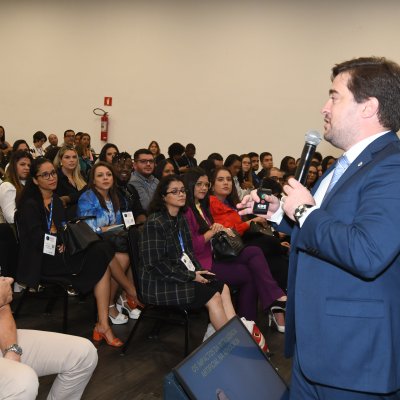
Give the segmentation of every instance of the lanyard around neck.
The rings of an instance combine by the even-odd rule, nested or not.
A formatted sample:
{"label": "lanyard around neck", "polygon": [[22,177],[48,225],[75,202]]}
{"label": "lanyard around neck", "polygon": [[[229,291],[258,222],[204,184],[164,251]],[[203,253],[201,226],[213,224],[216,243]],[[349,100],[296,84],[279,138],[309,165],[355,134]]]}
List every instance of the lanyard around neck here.
{"label": "lanyard around neck", "polygon": [[53,206],[53,197],[51,200],[49,212],[49,217],[47,217],[47,213],[46,212],[46,217],[47,223],[48,233],[50,233],[52,222]]}
{"label": "lanyard around neck", "polygon": [[178,237],[182,251],[183,252],[185,252],[185,250],[182,236],[181,231],[178,231]]}

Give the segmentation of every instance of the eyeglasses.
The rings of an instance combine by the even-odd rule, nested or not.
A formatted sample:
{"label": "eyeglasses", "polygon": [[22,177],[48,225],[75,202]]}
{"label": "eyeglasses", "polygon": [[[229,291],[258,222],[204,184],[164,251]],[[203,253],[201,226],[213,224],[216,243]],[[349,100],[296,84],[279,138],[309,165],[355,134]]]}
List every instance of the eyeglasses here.
{"label": "eyeglasses", "polygon": [[40,177],[46,180],[49,180],[51,176],[53,178],[57,176],[57,172],[54,170],[50,171],[52,172],[44,172],[41,174],[36,175],[37,178]]}
{"label": "eyeglasses", "polygon": [[177,196],[180,194],[182,194],[186,195],[187,192],[185,188],[180,188],[182,189],[174,189],[168,192],[166,192],[166,195],[171,194]]}
{"label": "eyeglasses", "polygon": [[209,189],[211,187],[211,183],[209,182],[198,182],[194,185],[198,188],[202,188],[203,187]]}
{"label": "eyeglasses", "polygon": [[142,164],[154,164],[154,159],[152,160],[143,159],[135,161],[138,162]]}

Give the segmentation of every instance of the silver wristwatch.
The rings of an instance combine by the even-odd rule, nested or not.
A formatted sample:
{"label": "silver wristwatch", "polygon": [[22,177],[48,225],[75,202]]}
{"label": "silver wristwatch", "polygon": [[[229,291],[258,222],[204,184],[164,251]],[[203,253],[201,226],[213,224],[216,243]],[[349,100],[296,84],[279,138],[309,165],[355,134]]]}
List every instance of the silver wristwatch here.
{"label": "silver wristwatch", "polygon": [[301,204],[295,209],[294,214],[294,218],[295,218],[298,223],[299,221],[299,220],[309,208],[313,207],[314,206],[306,204]]}
{"label": "silver wristwatch", "polygon": [[23,354],[22,348],[17,344],[13,344],[3,350],[3,356],[5,356],[10,351],[15,353],[20,356]]}

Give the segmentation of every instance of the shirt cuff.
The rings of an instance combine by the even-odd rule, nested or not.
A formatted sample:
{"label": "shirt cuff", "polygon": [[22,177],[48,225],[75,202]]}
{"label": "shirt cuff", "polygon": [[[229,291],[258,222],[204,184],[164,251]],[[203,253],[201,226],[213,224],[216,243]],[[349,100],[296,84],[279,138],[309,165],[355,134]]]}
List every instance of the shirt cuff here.
{"label": "shirt cuff", "polygon": [[282,220],[284,216],[283,206],[283,202],[281,200],[280,202],[280,206],[278,210],[273,214],[269,220],[270,221],[279,225]]}
{"label": "shirt cuff", "polygon": [[304,214],[298,219],[298,223],[300,227],[301,228],[304,223],[306,219],[310,214],[314,210],[319,208],[318,206],[314,206],[309,208],[304,212]]}

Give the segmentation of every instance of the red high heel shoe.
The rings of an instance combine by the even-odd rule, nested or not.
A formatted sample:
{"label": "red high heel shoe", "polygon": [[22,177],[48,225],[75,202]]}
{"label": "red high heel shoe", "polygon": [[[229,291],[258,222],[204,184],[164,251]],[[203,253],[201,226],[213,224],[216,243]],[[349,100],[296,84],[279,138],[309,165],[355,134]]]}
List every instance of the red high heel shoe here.
{"label": "red high heel shoe", "polygon": [[106,337],[106,333],[112,328],[109,328],[103,333],[96,330],[96,328],[94,328],[93,333],[93,341],[100,343],[103,340],[105,340],[108,345],[117,348],[123,346],[123,342],[118,338],[116,337],[111,341]]}

